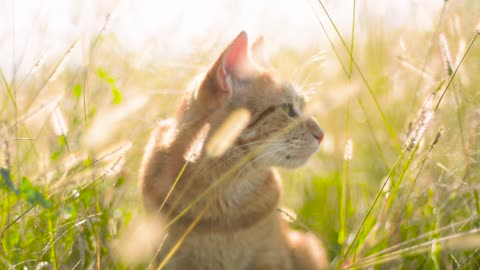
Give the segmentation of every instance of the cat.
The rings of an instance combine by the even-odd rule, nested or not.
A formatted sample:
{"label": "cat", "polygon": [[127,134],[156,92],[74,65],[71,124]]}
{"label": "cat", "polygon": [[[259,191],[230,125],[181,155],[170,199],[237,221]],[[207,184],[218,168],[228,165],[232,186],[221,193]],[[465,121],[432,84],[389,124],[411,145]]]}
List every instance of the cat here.
{"label": "cat", "polygon": [[[157,262],[165,269],[240,269],[252,269],[303,270],[328,268],[326,253],[312,233],[302,233],[290,229],[277,210],[282,190],[279,176],[272,166],[294,168],[303,165],[318,149],[324,133],[315,120],[304,114],[305,98],[291,83],[278,79],[257,60],[262,50],[263,39],[259,39],[250,49],[246,32],[241,32],[227,47],[209,70],[185,97],[177,110],[175,119],[161,121],[151,137],[145,151],[140,175],[143,200],[146,209],[152,213],[160,212],[160,216],[172,223],[158,253]],[[210,156],[205,146],[229,116],[240,108],[249,112],[250,119],[231,146],[218,156]],[[193,148],[196,152],[196,157],[190,156]]]}

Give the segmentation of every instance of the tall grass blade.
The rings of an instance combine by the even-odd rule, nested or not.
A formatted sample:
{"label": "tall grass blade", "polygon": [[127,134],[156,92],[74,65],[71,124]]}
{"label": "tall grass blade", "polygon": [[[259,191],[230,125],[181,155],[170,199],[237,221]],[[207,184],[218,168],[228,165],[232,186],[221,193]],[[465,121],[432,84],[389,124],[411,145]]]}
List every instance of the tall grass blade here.
{"label": "tall grass blade", "polygon": [[480,230],[476,229],[469,230],[470,231],[433,239],[413,246],[390,252],[380,256],[372,257],[367,260],[358,261],[344,268],[345,269],[365,268],[389,262],[400,259],[405,256],[410,256],[430,251],[432,246],[438,244],[438,249],[461,250],[466,250],[480,247]]}
{"label": "tall grass blade", "polygon": [[184,233],[173,247],[168,253],[162,261],[158,267],[157,270],[159,270],[163,269],[168,262],[173,256],[179,248],[186,238],[194,228],[196,225],[198,223],[205,213],[209,206],[207,203],[204,208],[201,210],[197,216],[190,225],[185,231]]}
{"label": "tall grass blade", "polygon": [[[348,185],[348,171],[349,163],[352,158],[353,152],[353,144],[351,138],[348,138],[345,143],[344,156],[343,164],[342,168],[341,187],[341,191],[339,195],[340,201],[339,206],[339,224],[338,243],[344,250],[346,236],[348,235],[347,228],[347,222],[346,224],[348,209],[349,192]],[[347,107],[346,125],[346,129],[345,133],[349,137],[350,131],[350,106]],[[339,268],[342,264],[342,256],[340,256],[338,266]]]}
{"label": "tall grass blade", "polygon": [[[440,30],[441,25],[444,19],[447,3],[449,1],[444,1],[442,6],[434,32],[429,43],[429,46],[425,55],[424,60],[422,64],[420,69],[422,73],[426,71],[425,70],[429,60],[431,60],[430,56],[433,50],[434,45],[435,43],[434,41],[437,37]],[[414,88],[416,93],[419,89],[423,81],[423,76],[420,76],[415,88]],[[412,102],[412,107],[415,103],[416,102]]]}
{"label": "tall grass blade", "polygon": [[393,166],[384,182],[378,192],[361,223],[357,230],[353,239],[344,255],[345,259],[349,255],[354,251],[358,250],[362,243],[357,241],[362,233],[365,235],[369,233],[369,231],[364,231],[365,225],[369,219],[371,214],[379,199],[381,195],[384,191],[387,185],[391,180],[391,179],[395,173],[397,167],[398,167],[406,152],[406,150],[403,150]]}
{"label": "tall grass blade", "polygon": [[309,0],[308,2],[316,17],[317,21],[322,29],[322,30],[327,38],[328,41],[330,46],[332,49],[335,55],[335,56],[340,64],[342,70],[349,79],[350,77],[350,73],[345,66],[345,65],[338,52],[329,34],[322,21],[321,20],[319,15]]}
{"label": "tall grass blade", "polygon": [[351,36],[350,47],[350,52],[349,71],[349,79],[352,75],[353,69],[353,59],[355,34],[355,30],[356,14],[356,0],[353,0],[353,5],[352,24]]}
{"label": "tall grass blade", "polygon": [[364,83],[371,96],[374,101],[376,107],[379,112],[383,122],[385,125],[391,137],[394,139],[397,137],[394,131],[386,117],[372,88],[368,82],[365,76],[359,67],[356,61],[353,56],[353,52],[349,50],[348,46],[347,46],[345,41],[339,31],[327,10],[321,0],[318,0],[324,12],[329,20],[341,42],[341,43],[348,54],[352,63],[359,73],[363,83]]}

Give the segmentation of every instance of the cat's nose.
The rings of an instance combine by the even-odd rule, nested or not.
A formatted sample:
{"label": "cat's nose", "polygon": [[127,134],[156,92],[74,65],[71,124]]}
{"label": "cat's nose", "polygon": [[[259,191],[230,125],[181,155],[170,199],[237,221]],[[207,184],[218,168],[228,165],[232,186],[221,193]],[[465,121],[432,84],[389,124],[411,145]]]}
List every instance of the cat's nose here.
{"label": "cat's nose", "polygon": [[322,130],[321,129],[316,133],[312,133],[312,134],[319,142],[320,143],[323,139],[324,135]]}
{"label": "cat's nose", "polygon": [[313,136],[313,137],[317,139],[319,143],[321,142],[324,136],[324,134],[322,130],[316,121],[313,117],[311,117],[307,119],[306,124],[307,129],[308,129]]}

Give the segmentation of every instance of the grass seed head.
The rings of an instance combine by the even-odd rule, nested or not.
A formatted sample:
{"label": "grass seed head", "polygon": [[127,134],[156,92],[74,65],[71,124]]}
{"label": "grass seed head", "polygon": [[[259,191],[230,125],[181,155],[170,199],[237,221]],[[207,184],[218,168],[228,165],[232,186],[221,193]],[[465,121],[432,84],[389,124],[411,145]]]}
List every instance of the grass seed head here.
{"label": "grass seed head", "polygon": [[460,39],[460,40],[458,44],[457,54],[455,58],[454,66],[457,68],[460,63],[461,60],[465,54],[466,50],[466,43],[464,39]]}
{"label": "grass seed head", "polygon": [[444,33],[441,33],[439,37],[439,42],[442,55],[442,60],[445,70],[446,74],[450,77],[453,73],[452,65],[451,56],[447,39]]}
{"label": "grass seed head", "polygon": [[63,111],[57,106],[54,110],[54,111],[51,118],[51,122],[54,133],[58,136],[65,135],[66,132],[67,134],[68,128]]}
{"label": "grass seed head", "polygon": [[441,138],[443,132],[443,128],[441,128],[438,132],[432,144],[431,143],[431,148],[433,148],[437,145]]}
{"label": "grass seed head", "polygon": [[190,162],[195,162],[200,156],[202,150],[204,146],[207,135],[210,129],[210,126],[211,125],[207,124],[202,127],[202,128],[185,154],[185,159],[189,161]]}
{"label": "grass seed head", "polygon": [[409,137],[407,149],[409,151],[413,150],[416,147],[423,137],[428,126],[430,122],[433,117],[433,112],[431,111],[425,111],[419,118],[416,124],[413,129],[411,134]]}
{"label": "grass seed head", "polygon": [[351,160],[353,155],[353,143],[351,138],[349,138],[346,143],[344,153],[344,160]]}
{"label": "grass seed head", "polygon": [[245,109],[241,108],[231,113],[228,117],[220,127],[213,135],[208,142],[206,150],[207,154],[212,157],[217,157],[221,155],[233,144],[240,134],[248,124],[250,120],[251,115],[249,111]]}
{"label": "grass seed head", "polygon": [[114,255],[119,261],[133,265],[139,265],[148,261],[154,256],[165,235],[162,233],[162,229],[165,223],[157,217],[151,216],[136,216],[132,222],[120,236],[118,240],[112,241],[111,245],[114,249]]}

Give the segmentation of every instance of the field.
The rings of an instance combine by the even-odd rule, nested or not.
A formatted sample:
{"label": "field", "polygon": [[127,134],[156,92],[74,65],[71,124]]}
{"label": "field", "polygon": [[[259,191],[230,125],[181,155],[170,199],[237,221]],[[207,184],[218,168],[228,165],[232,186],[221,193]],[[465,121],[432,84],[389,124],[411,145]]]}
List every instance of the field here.
{"label": "field", "polygon": [[[480,2],[474,0],[444,1],[441,9],[425,19],[431,22],[432,28],[421,28],[407,22],[398,27],[384,27],[379,17],[364,16],[362,5],[352,0],[351,28],[337,28],[336,18],[330,15],[330,2],[312,2],[312,11],[319,15],[318,30],[325,40],[322,47],[314,43],[302,49],[281,46],[268,56],[268,61],[275,72],[304,88],[309,94],[310,110],[326,133],[320,150],[303,169],[292,171],[280,169],[285,189],[281,211],[295,228],[314,232],[325,244],[334,269],[480,269],[480,16]],[[186,86],[195,75],[208,67],[226,43],[207,41],[214,46],[200,46],[210,38],[195,41],[198,49],[177,57],[128,51],[108,30],[108,17],[88,42],[74,42],[62,52],[37,62],[15,76],[6,75],[7,66],[0,64],[0,269],[144,269],[150,264],[148,248],[144,248],[154,228],[146,219],[140,200],[138,173],[143,150],[149,134],[158,120],[172,116]],[[83,53],[70,60],[77,46],[83,46]]]}

